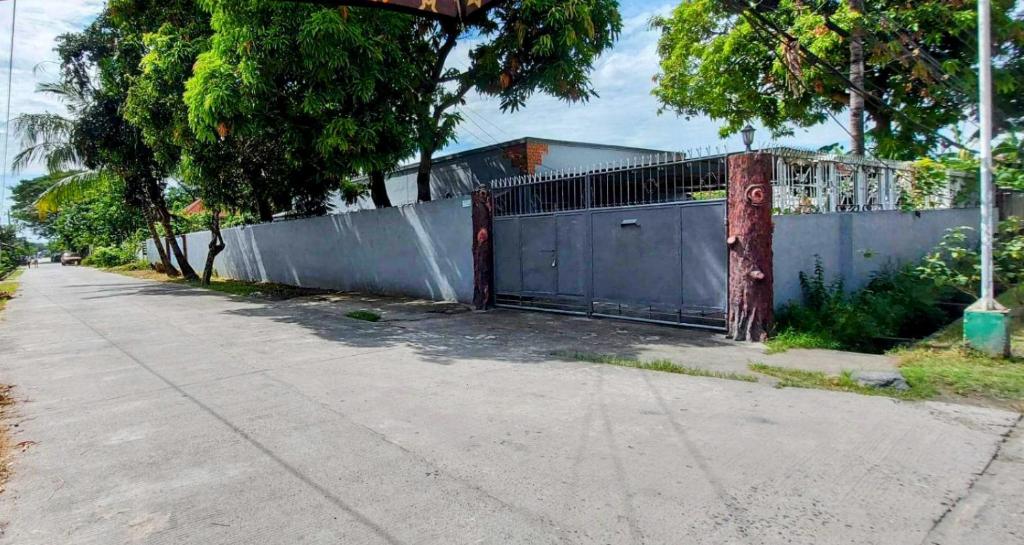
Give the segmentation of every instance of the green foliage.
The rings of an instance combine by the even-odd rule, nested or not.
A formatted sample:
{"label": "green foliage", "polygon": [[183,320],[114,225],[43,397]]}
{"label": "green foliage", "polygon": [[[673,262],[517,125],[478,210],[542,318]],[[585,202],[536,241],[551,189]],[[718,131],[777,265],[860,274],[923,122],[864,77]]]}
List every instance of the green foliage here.
{"label": "green foliage", "polygon": [[2,248],[2,254],[0,254],[0,279],[5,277],[22,264],[25,258],[31,254],[33,247],[23,238],[19,237],[15,226],[11,225],[0,226],[0,248]]}
{"label": "green foliage", "polygon": [[66,250],[80,252],[86,252],[90,247],[111,246],[118,246],[130,239],[137,239],[146,228],[145,220],[136,211],[126,207],[124,201],[125,183],[119,179],[111,178],[100,185],[86,192],[76,201],[65,205],[57,212],[47,217],[50,233],[55,245],[55,250]]}
{"label": "green foliage", "polygon": [[[923,259],[916,271],[921,278],[927,279],[939,286],[953,288],[975,298],[979,297],[979,288],[981,280],[981,262],[978,244],[969,242],[974,229],[967,227],[948,229],[938,246]],[[1024,282],[1024,219],[1012,217],[999,224],[993,243],[993,271],[998,287],[1004,288]]]}
{"label": "green foliage", "polygon": [[801,331],[792,327],[787,327],[767,341],[766,345],[768,354],[784,352],[791,349],[820,349],[839,350],[843,348],[842,344],[828,333],[821,331]]}
{"label": "green foliage", "polygon": [[[687,116],[705,115],[722,122],[721,135],[736,134],[747,122],[758,121],[776,137],[792,133],[793,127],[807,127],[829,121],[830,116],[843,114],[848,105],[849,32],[857,21],[865,31],[867,112],[874,124],[868,136],[876,145],[876,153],[886,157],[910,159],[928,154],[941,140],[941,131],[974,116],[978,93],[976,89],[976,3],[927,0],[911,3],[894,0],[867,0],[862,14],[854,13],[847,2],[808,3],[797,0],[782,0],[768,8],[755,8],[760,18],[741,13],[748,5],[724,0],[695,0],[683,2],[668,16],[655,19],[653,25],[662,32],[659,48],[661,70],[654,93],[665,109]],[[1024,113],[1024,103],[1019,98],[1024,80],[1024,22],[1014,0],[998,0],[992,5],[995,70],[995,101],[1000,112],[998,132],[1019,123]],[[789,41],[768,30],[773,26],[796,39]],[[810,54],[825,62],[815,63]]]}
{"label": "green foliage", "polygon": [[378,313],[365,310],[357,310],[346,313],[347,317],[358,320],[372,322],[376,322],[380,321],[381,317]]}
{"label": "green foliage", "polygon": [[129,240],[119,246],[102,246],[93,248],[91,253],[83,260],[82,264],[85,265],[103,268],[109,268],[122,266],[132,264],[138,261],[139,241]]}
{"label": "green foliage", "polygon": [[62,177],[62,173],[58,172],[29,179],[23,179],[11,188],[11,212],[13,217],[33,230],[38,236],[46,238],[53,238],[55,234],[52,227],[53,216],[41,217],[35,205],[40,196]]}
{"label": "green foliage", "polygon": [[803,304],[791,303],[782,309],[777,318],[779,333],[769,344],[770,350],[779,351],[789,348],[824,348],[876,352],[885,346],[879,340],[886,338],[919,338],[931,333],[948,321],[946,314],[939,308],[938,301],[945,295],[941,287],[921,280],[911,269],[881,272],[862,290],[852,294],[846,292],[840,280],[828,281],[819,258],[811,274],[801,272],[800,279],[803,296]]}
{"label": "green foliage", "polygon": [[856,393],[864,395],[877,395],[893,397],[904,399],[924,399],[934,396],[936,392],[926,381],[918,380],[918,377],[904,376],[911,389],[902,391],[891,388],[873,388],[859,385],[853,377],[852,372],[844,371],[837,376],[831,376],[821,372],[787,368],[757,363],[753,363],[749,365],[750,370],[778,379],[777,388],[799,388],[820,389]]}
{"label": "green foliage", "polygon": [[[188,126],[200,144],[219,144],[247,154],[247,160],[236,169],[252,190],[252,199],[269,203],[277,210],[314,214],[324,213],[327,194],[351,178],[373,169],[390,169],[412,151],[415,131],[411,110],[415,98],[412,41],[416,18],[377,9],[331,9],[309,4],[284,3],[267,0],[240,1],[206,0],[200,3],[208,11],[213,32],[208,50],[195,56],[194,71],[184,87]],[[192,160],[187,166],[203,166]]]}
{"label": "green foliage", "polygon": [[681,365],[665,359],[652,360],[648,361],[603,354],[579,352],[557,352],[552,355],[578,361],[664,372],[694,376],[717,378],[750,382],[757,382],[757,378],[751,375],[728,372],[723,372],[700,368]]}

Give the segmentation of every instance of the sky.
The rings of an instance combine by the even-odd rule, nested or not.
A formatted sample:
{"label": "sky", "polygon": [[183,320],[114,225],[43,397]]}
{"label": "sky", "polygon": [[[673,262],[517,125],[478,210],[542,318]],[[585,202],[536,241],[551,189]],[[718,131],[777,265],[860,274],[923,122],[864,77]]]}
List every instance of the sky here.
{"label": "sky", "polygon": [[[722,146],[730,150],[742,149],[739,135],[723,141],[718,138],[718,123],[708,118],[682,118],[670,113],[658,115],[658,102],[651,94],[653,78],[659,69],[656,48],[658,35],[648,27],[651,16],[667,12],[680,1],[625,0],[620,3],[624,21],[623,31],[615,46],[597,61],[591,78],[600,97],[581,104],[568,104],[547,96],[536,95],[517,113],[502,113],[495,99],[470,94],[462,111],[465,120],[460,127],[457,138],[443,153],[463,150],[528,136],[679,151],[710,146]],[[18,4],[14,38],[14,64],[11,99],[11,118],[23,113],[48,111],[63,112],[62,106],[50,98],[35,92],[36,84],[51,80],[55,71],[55,37],[81,29],[94,19],[103,6],[103,0],[23,0]],[[790,145],[817,148],[848,138],[842,128],[832,123],[807,130],[798,129],[795,135],[779,142]],[[1,84],[6,83],[12,0],[0,0],[0,64]],[[463,41],[450,59],[453,66],[465,65],[471,41]],[[42,174],[41,166],[15,174],[7,173],[4,178],[9,188],[20,179]],[[20,149],[20,142],[13,134],[10,140],[7,161]],[[0,203],[0,214],[6,223],[7,203]],[[755,139],[768,138],[763,129]],[[0,100],[7,97],[0,86]]]}

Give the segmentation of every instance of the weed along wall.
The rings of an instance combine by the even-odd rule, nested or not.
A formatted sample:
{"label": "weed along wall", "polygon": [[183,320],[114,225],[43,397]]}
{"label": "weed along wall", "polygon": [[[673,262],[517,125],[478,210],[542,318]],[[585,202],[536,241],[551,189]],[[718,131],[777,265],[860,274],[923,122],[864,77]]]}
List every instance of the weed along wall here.
{"label": "weed along wall", "polygon": [[[219,276],[242,280],[272,282],[306,287],[412,296],[436,300],[471,302],[473,297],[472,221],[469,197],[399,207],[232,228],[223,230],[226,248],[216,259],[215,267]],[[198,272],[204,267],[210,235],[208,231],[186,235],[187,257],[189,262]],[[152,263],[159,259],[150,240],[147,254]]]}
{"label": "weed along wall", "polygon": [[876,271],[917,261],[933,248],[941,240],[947,229],[962,226],[978,227],[980,220],[980,211],[976,208],[928,210],[918,212],[882,211],[816,214],[774,215],[773,249],[774,253],[774,302],[776,307],[802,299],[798,273],[813,271],[816,256],[820,256],[826,275],[830,280],[841,278],[847,290],[859,289],[868,283]]}

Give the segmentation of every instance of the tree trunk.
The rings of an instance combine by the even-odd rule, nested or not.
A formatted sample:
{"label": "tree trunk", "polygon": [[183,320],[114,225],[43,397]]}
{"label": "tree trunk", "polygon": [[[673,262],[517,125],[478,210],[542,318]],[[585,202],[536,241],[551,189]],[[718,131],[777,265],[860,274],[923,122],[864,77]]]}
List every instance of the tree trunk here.
{"label": "tree trunk", "polygon": [[160,223],[163,227],[168,244],[177,261],[179,270],[184,278],[189,281],[198,281],[199,277],[189,263],[178,245],[173,228],[171,215],[168,209],[159,185],[154,181],[147,182],[147,192],[157,214]]}
{"label": "tree trunk", "polygon": [[417,202],[427,202],[431,201],[431,183],[432,157],[434,150],[430,148],[421,148],[421,157],[417,173]]}
{"label": "tree trunk", "polygon": [[179,272],[172,264],[164,247],[164,244],[160,237],[156,227],[152,209],[147,204],[143,204],[143,211],[149,232],[159,256],[161,269],[160,272],[172,277],[179,276]]}
{"label": "tree trunk", "polygon": [[392,206],[387,190],[386,183],[386,179],[384,171],[374,170],[369,173],[371,198],[376,208],[387,208]]}
{"label": "tree trunk", "polygon": [[729,250],[728,335],[738,341],[764,342],[771,330],[774,316],[773,256],[772,189],[771,184],[772,164],[771,155],[754,153],[732,155],[728,161],[728,235],[727,242]]}
{"label": "tree trunk", "polygon": [[483,187],[474,191],[472,195],[473,250],[474,268],[474,305],[477,310],[486,310],[491,305],[493,294],[493,201],[490,191]]}
{"label": "tree trunk", "polygon": [[201,283],[208,286],[211,282],[214,266],[215,258],[222,252],[226,245],[223,239],[220,227],[220,210],[217,208],[211,208],[211,218],[210,222],[211,240],[208,247],[208,252],[203,272]]}
{"label": "tree trunk", "polygon": [[256,201],[257,207],[257,211],[260,221],[264,223],[268,223],[273,221],[273,208],[268,199],[261,197],[257,197]]}
{"label": "tree trunk", "polygon": [[[863,94],[865,81],[864,50],[864,30],[862,21],[858,18],[854,20],[850,35],[850,72],[849,76],[852,86],[850,90],[850,120],[851,154],[858,156],[863,156],[865,152],[864,131],[864,98]],[[849,6],[851,11],[859,15],[863,14],[864,5],[863,0],[849,0]]]}

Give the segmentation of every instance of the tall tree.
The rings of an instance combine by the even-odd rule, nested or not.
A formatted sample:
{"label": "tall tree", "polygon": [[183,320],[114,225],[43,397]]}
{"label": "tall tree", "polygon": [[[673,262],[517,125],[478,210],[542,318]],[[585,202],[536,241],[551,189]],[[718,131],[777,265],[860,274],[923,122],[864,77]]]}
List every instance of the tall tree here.
{"label": "tall tree", "polygon": [[[433,154],[452,139],[461,117],[454,110],[471,90],[499,98],[502,110],[518,110],[537,91],[571,102],[584,101],[596,95],[588,76],[597,57],[612,45],[621,29],[621,19],[616,0],[508,0],[462,23],[449,20],[418,19],[413,26],[413,52],[407,62],[416,63],[417,84],[415,93],[408,97],[416,102],[415,108],[418,148],[420,159],[417,177],[418,201],[429,201]],[[451,57],[459,41],[473,38],[465,68],[454,68]]]}
{"label": "tall tree", "polygon": [[[722,122],[721,135],[735,134],[749,121],[758,120],[777,137],[791,133],[791,126],[805,127],[823,123],[851,106],[851,88],[864,90],[864,109],[873,124],[866,137],[875,144],[874,154],[896,158],[913,158],[927,153],[940,144],[952,144],[947,133],[974,116],[978,97],[974,73],[977,30],[975,4],[932,0],[910,3],[893,0],[832,0],[822,1],[780,0],[769,9],[734,0],[695,0],[681,3],[671,15],[653,21],[662,34],[659,46],[661,70],[654,93],[665,109],[684,115],[705,115]],[[1012,0],[996,0],[993,5],[996,95],[1001,130],[1020,123],[1024,110],[1020,89],[1024,86],[1024,24]],[[862,31],[864,48],[864,85],[850,85],[851,40]]]}
{"label": "tall tree", "polygon": [[[353,177],[363,172],[376,182],[403,157],[411,153],[414,127],[406,96],[412,93],[406,36],[412,20],[408,15],[365,9],[335,9],[265,0],[248,1],[202,0],[203,6],[210,11],[213,34],[210,50],[199,56],[185,94],[191,128],[200,142],[222,141],[253,150],[253,162],[243,166],[248,173],[261,176],[265,183],[253,185],[258,200],[272,204],[274,208],[314,214],[324,212],[328,191],[341,188]],[[376,204],[389,204],[382,184],[373,183],[370,188]]]}
{"label": "tall tree", "polygon": [[[51,112],[19,115],[14,121],[14,130],[22,135],[24,148],[14,157],[13,166],[15,171],[37,162],[44,162],[51,172],[46,178],[50,185],[36,196],[33,206],[41,221],[49,214],[78,201],[99,187],[111,187],[107,178],[125,173],[105,168],[99,155],[104,146],[96,137],[98,133],[111,134],[110,124],[112,112],[102,109],[103,101],[97,98],[97,91],[88,72],[69,77],[68,71],[63,71],[60,81],[40,85],[38,91],[56,96],[67,109],[67,116]],[[177,271],[171,264],[155,226],[156,215],[141,183],[134,181],[121,187],[123,201],[131,210],[140,211],[144,214],[149,231],[158,250],[162,265],[168,274],[177,275]],[[117,125],[119,121],[115,116],[112,124]],[[109,118],[102,119],[104,110]]]}

